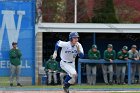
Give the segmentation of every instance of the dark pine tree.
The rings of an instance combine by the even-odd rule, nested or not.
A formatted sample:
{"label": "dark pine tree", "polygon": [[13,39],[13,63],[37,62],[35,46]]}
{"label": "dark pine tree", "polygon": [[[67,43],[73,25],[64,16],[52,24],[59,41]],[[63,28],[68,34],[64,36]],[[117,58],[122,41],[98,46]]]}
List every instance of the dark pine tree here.
{"label": "dark pine tree", "polygon": [[95,6],[93,10],[93,14],[94,12],[93,16],[94,15],[92,19],[92,23],[118,23],[118,21],[116,17],[115,12],[113,1],[114,0],[95,0]]}

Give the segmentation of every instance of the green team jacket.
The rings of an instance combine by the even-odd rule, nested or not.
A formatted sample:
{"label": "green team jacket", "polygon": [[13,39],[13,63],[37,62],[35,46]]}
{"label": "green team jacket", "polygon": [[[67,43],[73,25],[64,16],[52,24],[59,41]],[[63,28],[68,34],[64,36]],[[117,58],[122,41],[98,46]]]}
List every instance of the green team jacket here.
{"label": "green team jacket", "polygon": [[46,62],[45,69],[47,72],[48,70],[49,69],[53,71],[57,71],[58,69],[58,62],[52,59],[50,59]]}
{"label": "green team jacket", "polygon": [[22,55],[19,49],[11,49],[9,54],[10,58],[10,63],[15,66],[17,66],[21,64],[21,60],[20,60]]}
{"label": "green team jacket", "polygon": [[[113,50],[110,52],[109,53],[106,49],[104,52],[104,60],[109,61],[109,59],[115,60],[116,56],[116,54],[115,50]],[[112,63],[108,64],[104,64],[106,65],[110,65]]]}
{"label": "green team jacket", "polygon": [[[100,51],[98,50],[95,52],[91,51],[93,50],[91,48],[88,52],[88,58],[90,59],[99,60],[101,56],[100,53]],[[96,64],[91,64],[94,65]]]}
{"label": "green team jacket", "polygon": [[[125,58],[129,58],[129,53],[128,52],[126,53],[121,52],[123,51],[119,51],[117,55],[117,59],[121,60],[125,60]],[[122,65],[127,65],[124,63],[120,64],[116,64],[119,65],[121,66]],[[118,58],[121,56],[122,56],[122,58]]]}

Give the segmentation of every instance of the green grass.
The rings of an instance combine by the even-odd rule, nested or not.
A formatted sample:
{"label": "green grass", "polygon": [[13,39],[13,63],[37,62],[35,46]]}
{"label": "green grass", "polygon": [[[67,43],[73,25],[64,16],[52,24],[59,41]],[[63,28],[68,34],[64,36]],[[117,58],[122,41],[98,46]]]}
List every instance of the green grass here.
{"label": "green grass", "polygon": [[[140,85],[139,84],[131,85],[105,85],[103,82],[102,84],[92,85],[94,86],[84,85],[75,85],[70,88],[81,89],[102,89],[117,88],[140,88]],[[21,88],[62,88],[62,86],[61,85],[55,86],[41,85],[36,85],[32,86],[24,86]],[[7,87],[9,86],[9,78],[5,77],[0,77],[0,86]]]}
{"label": "green grass", "polygon": [[[72,86],[71,88],[80,89],[106,89],[113,88],[111,89],[116,88],[127,88],[125,89],[130,88],[140,88],[140,85],[97,85],[93,86],[85,85],[74,85],[76,86]],[[25,86],[22,88],[62,88],[62,86],[61,85],[55,86],[51,86],[45,85],[39,86],[35,85],[37,86]]]}

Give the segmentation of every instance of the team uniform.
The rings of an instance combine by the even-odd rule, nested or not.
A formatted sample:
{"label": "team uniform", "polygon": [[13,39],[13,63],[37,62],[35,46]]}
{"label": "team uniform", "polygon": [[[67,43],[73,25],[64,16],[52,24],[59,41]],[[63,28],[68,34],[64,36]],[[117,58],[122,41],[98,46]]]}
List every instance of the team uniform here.
{"label": "team uniform", "polygon": [[[96,65],[95,63],[93,64],[87,64],[86,67],[87,78],[87,82],[89,85],[93,85],[91,84],[95,85],[96,83],[96,68],[97,70]],[[99,60],[101,56],[100,55],[100,51],[99,50],[95,51],[93,51],[94,48],[97,49],[97,46],[96,45],[92,45],[92,47],[88,52],[88,58],[91,59],[95,60]]]}
{"label": "team uniform", "polygon": [[46,73],[47,71],[48,79],[48,84],[50,85],[52,81],[52,77],[53,75],[54,85],[58,84],[57,83],[57,76],[58,66],[58,62],[56,60],[52,59],[52,55],[50,58],[46,63],[45,68]]}
{"label": "team uniform", "polygon": [[[138,63],[138,71],[139,79],[138,83],[140,84],[140,63]],[[140,57],[140,49],[139,51],[139,59]]]}
{"label": "team uniform", "polygon": [[[21,65],[20,67],[21,64],[21,60],[20,62],[22,54],[20,50],[15,48],[12,48],[9,53],[10,61],[11,64],[10,69],[11,71],[10,75],[11,73],[10,78],[10,86],[12,87],[13,86],[14,76],[16,76],[17,86],[22,86],[20,83],[20,75]],[[13,42],[12,45],[17,45],[17,43]]]}
{"label": "team uniform", "polygon": [[[108,84],[112,85],[113,83],[113,64],[111,63],[104,63],[106,64],[102,64],[102,68],[104,80],[105,83]],[[105,50],[104,53],[104,59],[106,62],[110,62],[110,58],[112,60],[115,60],[116,54],[115,50],[110,51],[110,52],[107,50]],[[114,47],[110,44],[109,43],[108,48],[112,48]],[[107,73],[109,73],[109,83],[108,80]]]}
{"label": "team uniform", "polygon": [[[117,71],[116,69],[117,77],[117,84],[125,84],[124,80],[125,78],[126,67],[126,63],[120,63],[122,64],[117,64]],[[124,46],[122,50],[118,52],[117,57],[118,60],[128,60],[129,56],[129,53],[128,52],[124,53],[123,50],[126,50],[127,52],[128,48],[127,46]]]}
{"label": "team uniform", "polygon": [[60,66],[66,73],[67,71],[68,76],[67,74],[65,81],[64,82],[64,90],[66,93],[68,93],[70,92],[66,90],[66,92],[65,89],[68,89],[70,85],[75,83],[76,81],[76,77],[77,73],[75,69],[75,59],[78,54],[81,59],[84,55],[83,48],[82,46],[78,41],[76,45],[72,45],[71,42],[72,38],[75,37],[79,37],[78,33],[74,32],[71,32],[69,36],[70,41],[67,42],[59,40],[56,44],[55,49],[56,52],[60,46],[62,49],[61,48],[60,59],[61,57]]}
{"label": "team uniform", "polygon": [[[139,59],[139,54],[137,50],[136,51],[137,46],[136,45],[132,45],[131,50],[128,51],[129,55],[129,59],[131,59],[132,60],[131,69],[131,75],[132,83],[134,84],[135,83],[135,79],[136,67],[136,63],[133,62],[133,60],[137,60]],[[135,51],[132,50],[132,48],[135,48]]]}

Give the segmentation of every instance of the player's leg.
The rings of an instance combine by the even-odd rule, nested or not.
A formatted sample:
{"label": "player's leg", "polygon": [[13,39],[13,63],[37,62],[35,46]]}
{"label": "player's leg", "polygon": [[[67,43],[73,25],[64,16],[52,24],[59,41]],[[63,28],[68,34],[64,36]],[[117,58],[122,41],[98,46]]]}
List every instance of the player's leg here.
{"label": "player's leg", "polygon": [[20,70],[21,70],[20,66],[16,66],[16,76],[17,86],[22,86],[20,83]]}
{"label": "player's leg", "polygon": [[92,76],[91,75],[91,68],[90,64],[87,64],[86,67],[87,81],[87,83],[91,85],[92,82],[91,81]]}
{"label": "player's leg", "polygon": [[107,85],[108,84],[107,73],[107,65],[102,64],[102,69],[104,81]]}
{"label": "player's leg", "polygon": [[122,66],[122,70],[121,81],[122,84],[125,84],[124,80],[125,78],[126,66]]}
{"label": "player's leg", "polygon": [[54,83],[57,84],[57,73],[55,72],[53,73]]}
{"label": "player's leg", "polygon": [[10,73],[11,71],[10,76],[10,86],[13,86],[14,75],[16,70],[16,67],[13,65],[11,65],[10,68]]}
{"label": "player's leg", "polygon": [[68,82],[71,84],[75,84],[77,79],[77,73],[75,67],[75,63],[71,63],[73,64],[68,64],[70,65],[70,69],[69,74],[71,78]]}
{"label": "player's leg", "polygon": [[109,73],[109,84],[112,85],[113,83],[113,65],[109,65],[108,67]]}
{"label": "player's leg", "polygon": [[76,82],[77,72],[76,72],[74,63],[66,63],[62,61],[60,63],[61,68],[66,72],[67,72],[68,76],[67,74],[65,81],[64,79],[64,84],[63,88],[65,92],[65,93],[69,93],[69,90],[68,90],[70,86]]}
{"label": "player's leg", "polygon": [[48,83],[50,86],[52,79],[52,72],[48,72]]}
{"label": "player's leg", "polygon": [[117,77],[117,84],[118,84],[122,83],[120,82],[121,70],[121,66],[119,65],[117,65],[116,73]]}
{"label": "player's leg", "polygon": [[94,86],[96,83],[96,66],[95,64],[92,68],[92,82]]}

